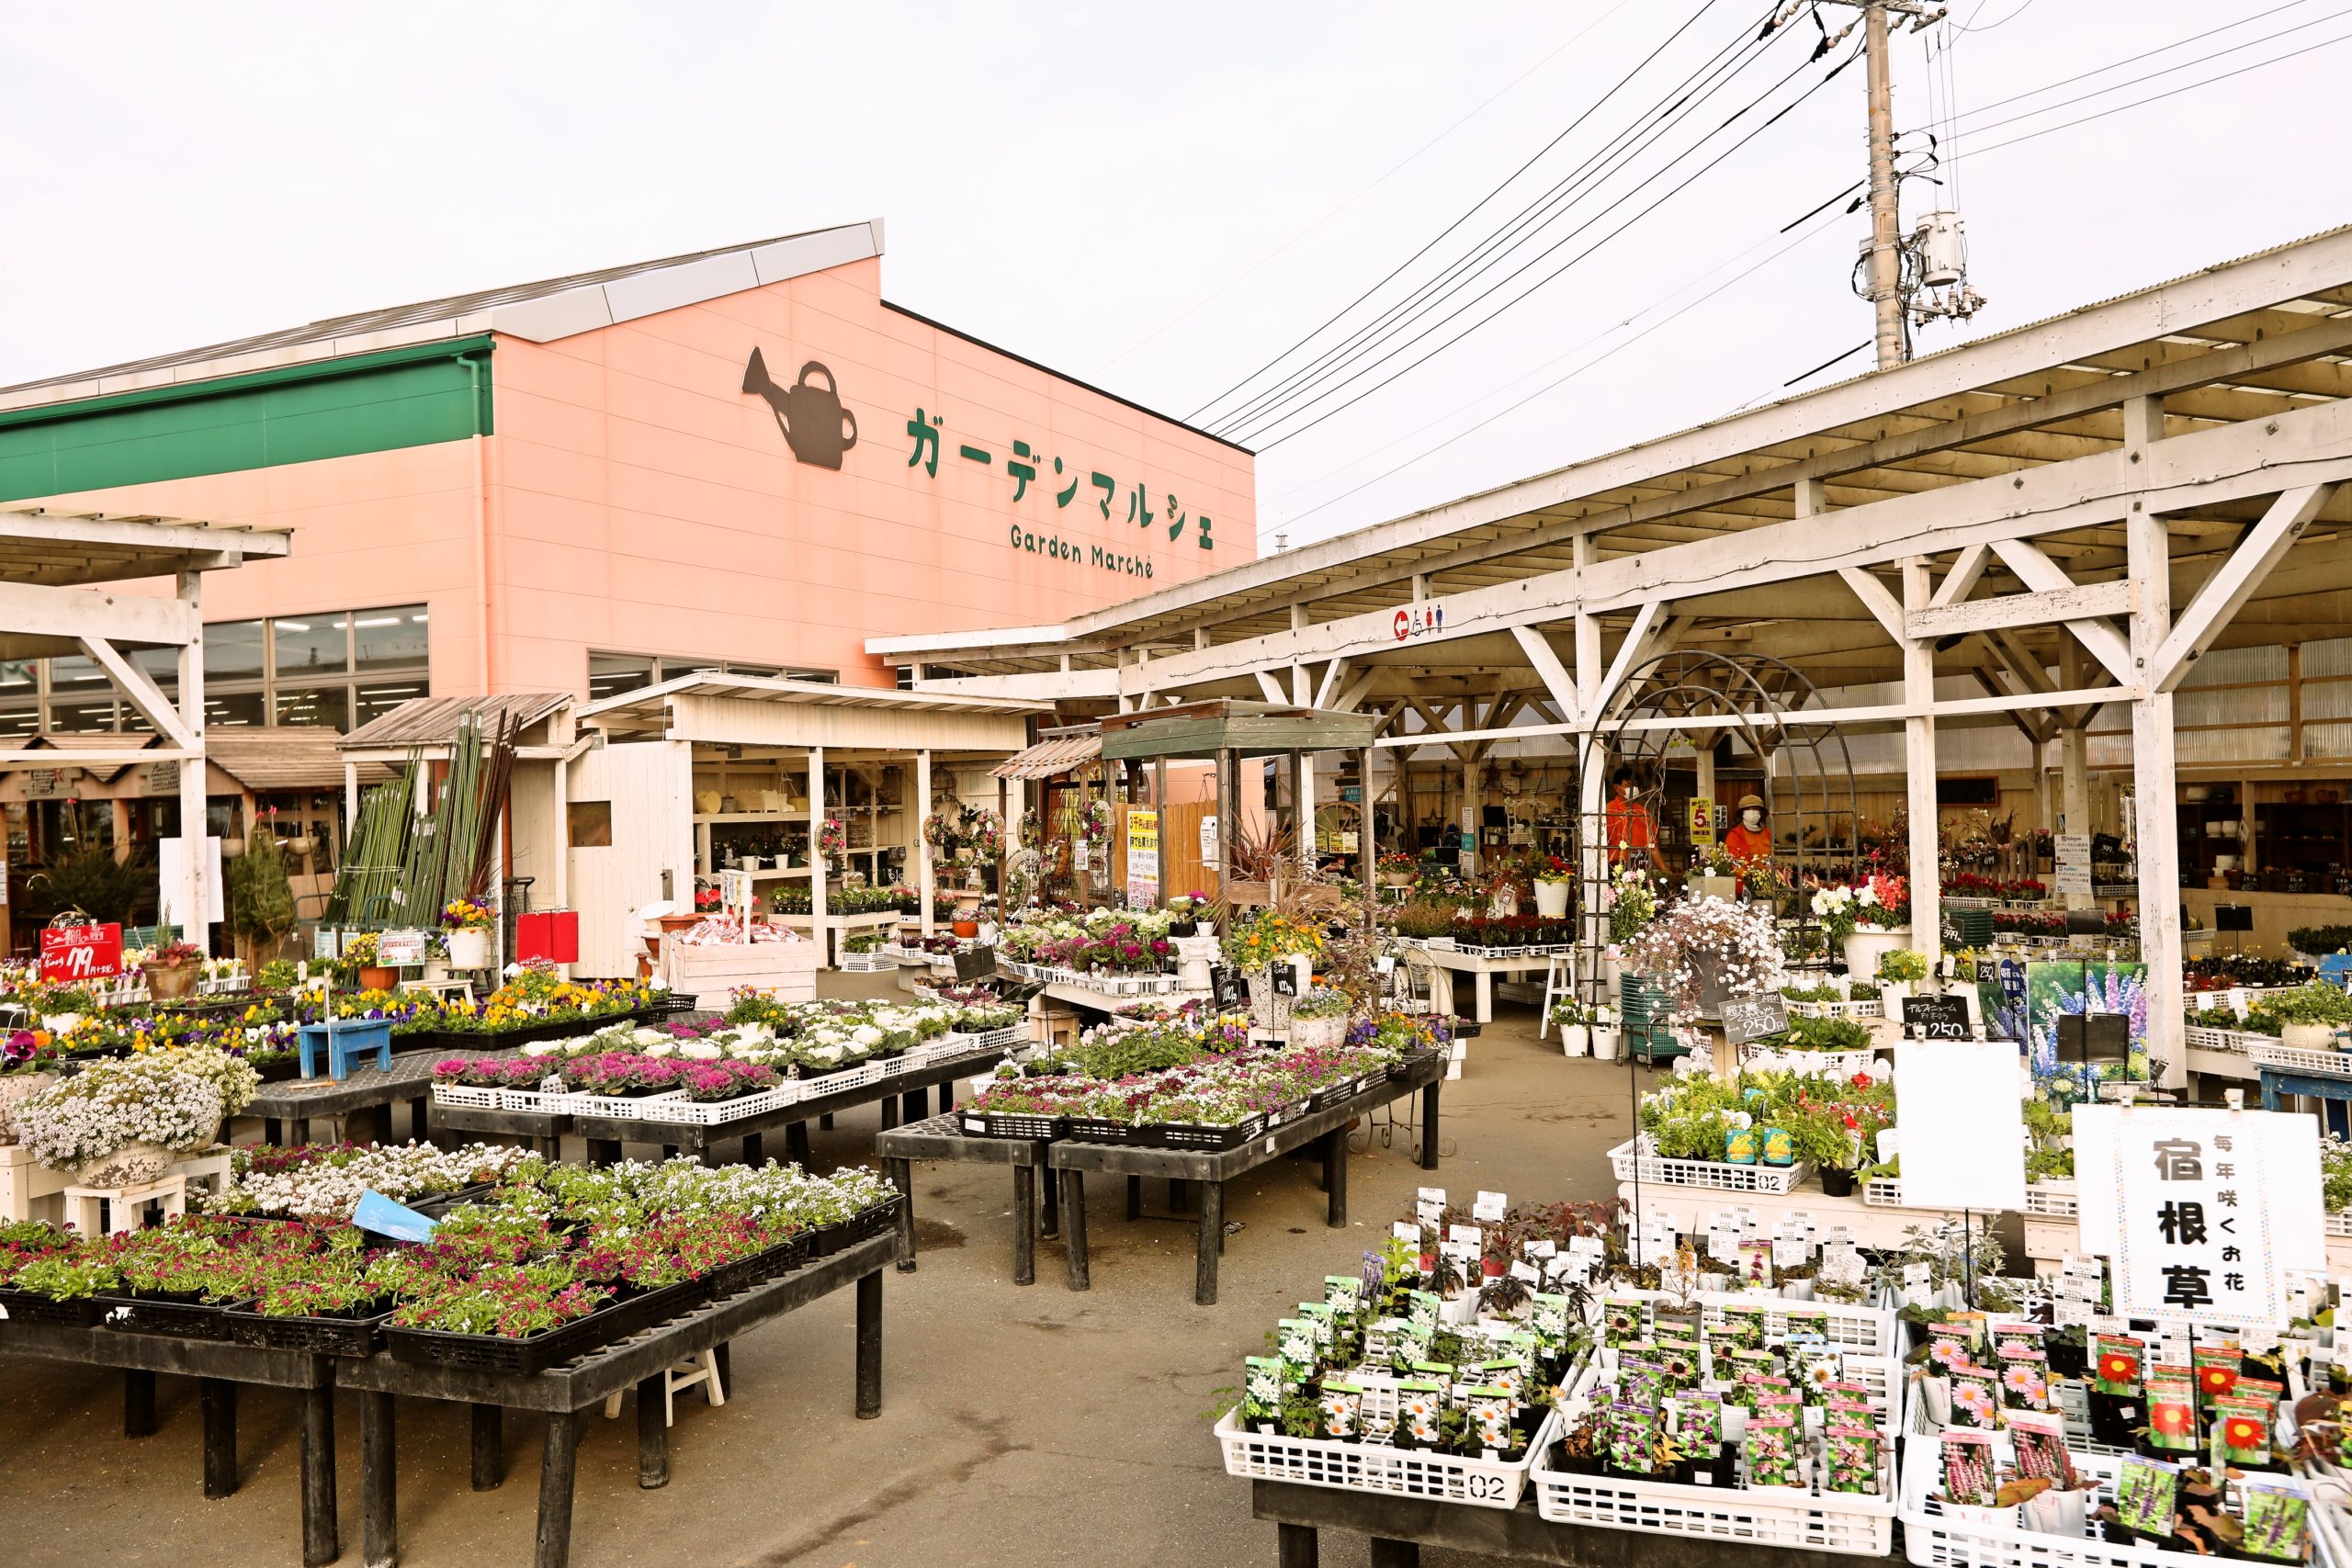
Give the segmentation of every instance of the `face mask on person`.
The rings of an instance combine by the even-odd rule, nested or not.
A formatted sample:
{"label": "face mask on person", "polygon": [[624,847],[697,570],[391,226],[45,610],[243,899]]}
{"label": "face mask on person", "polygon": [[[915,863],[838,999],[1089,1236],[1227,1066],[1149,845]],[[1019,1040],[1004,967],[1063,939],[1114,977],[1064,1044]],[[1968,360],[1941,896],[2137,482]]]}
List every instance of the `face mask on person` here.
{"label": "face mask on person", "polygon": [[1761,829],[1763,815],[1759,809],[1750,807],[1742,810],[1742,824],[1750,830]]}

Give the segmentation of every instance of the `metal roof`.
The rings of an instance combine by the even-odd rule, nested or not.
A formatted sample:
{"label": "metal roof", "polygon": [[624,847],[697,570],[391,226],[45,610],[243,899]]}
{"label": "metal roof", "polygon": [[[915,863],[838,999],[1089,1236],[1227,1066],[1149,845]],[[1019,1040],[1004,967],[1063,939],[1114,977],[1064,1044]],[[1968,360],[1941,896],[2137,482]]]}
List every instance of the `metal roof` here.
{"label": "metal roof", "polygon": [[[2352,226],[2288,243],[1839,383],[1166,588],[1047,627],[875,638],[868,650],[900,663],[937,663],[971,676],[1107,670],[1137,649],[1158,658],[1287,631],[1301,610],[1307,624],[1396,610],[1411,599],[1488,589],[1791,521],[1800,483],[1818,480],[1817,503],[1830,511],[2019,471],[2123,446],[2123,413],[2096,389],[2128,374],[2158,374],[2172,434],[2290,413],[2352,392]],[[2199,506],[2174,518],[2177,549],[2207,535],[2231,537],[2260,510],[2252,501]],[[2092,531],[2065,547],[2099,553],[2120,549],[2120,531]],[[2352,497],[2337,496],[2313,530],[2352,522]],[[1492,667],[1496,651],[1455,644],[1449,656]],[[1794,604],[1742,624],[1804,615]]]}
{"label": "metal roof", "polygon": [[516,731],[525,730],[576,701],[571,693],[538,693],[457,697],[420,698],[405,702],[341,738],[339,747],[343,750],[395,749],[407,746],[446,745],[455,739],[462,717],[469,714],[481,716],[484,730],[495,730],[502,721],[511,719]]}
{"label": "metal roof", "polygon": [[991,770],[991,777],[1012,780],[1032,780],[1045,778],[1070,771],[1096,760],[1101,755],[1102,737],[1099,728],[1091,727],[1083,733],[1065,733],[1043,739]]}
{"label": "metal roof", "polygon": [[877,687],[758,677],[709,671],[694,672],[586,705],[579,710],[579,719],[613,729],[664,728],[673,697],[714,697],[810,706],[855,707],[902,713],[986,713],[1024,715],[1041,711],[1045,705],[1028,700],[955,695]]}

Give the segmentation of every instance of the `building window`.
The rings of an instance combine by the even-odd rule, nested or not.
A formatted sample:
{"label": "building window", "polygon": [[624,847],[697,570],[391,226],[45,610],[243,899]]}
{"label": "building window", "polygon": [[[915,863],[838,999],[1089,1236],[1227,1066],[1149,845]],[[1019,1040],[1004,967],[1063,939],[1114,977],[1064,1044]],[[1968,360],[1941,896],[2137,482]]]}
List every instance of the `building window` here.
{"label": "building window", "polygon": [[839,683],[838,671],[784,667],[691,656],[661,656],[592,651],[589,656],[589,700],[596,701],[698,671],[826,683]]}
{"label": "building window", "polygon": [[273,666],[281,681],[289,677],[307,680],[322,673],[344,673],[350,668],[350,615],[319,615],[274,619],[269,626],[274,652]]}
{"label": "building window", "polygon": [[204,668],[208,682],[262,678],[264,671],[265,634],[262,621],[252,620],[208,625],[204,630]]}
{"label": "building window", "polygon": [[571,801],[567,804],[567,835],[569,846],[573,848],[609,847],[612,841],[611,803],[607,801]]}
{"label": "building window", "polygon": [[339,685],[316,688],[288,689],[282,687],[276,693],[276,724],[280,727],[297,726],[325,727],[343,732],[348,729],[348,688]]}
{"label": "building window", "polygon": [[409,606],[373,612],[362,612],[353,617],[355,669],[366,672],[424,666],[428,653],[428,614],[424,606]]}

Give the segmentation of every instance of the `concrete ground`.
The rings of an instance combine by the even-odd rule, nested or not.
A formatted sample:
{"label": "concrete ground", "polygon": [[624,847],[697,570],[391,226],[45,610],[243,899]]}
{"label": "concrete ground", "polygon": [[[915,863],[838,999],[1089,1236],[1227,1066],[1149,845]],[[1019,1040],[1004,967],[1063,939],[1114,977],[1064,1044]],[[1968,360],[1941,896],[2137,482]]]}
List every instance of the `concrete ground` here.
{"label": "concrete ground", "polygon": [[[1167,1214],[1165,1191],[1149,1183],[1143,1220],[1125,1222],[1122,1183],[1102,1182],[1088,1195],[1092,1290],[1069,1292],[1058,1242],[1040,1241],[1035,1285],[1012,1286],[1010,1179],[1001,1168],[919,1166],[920,1271],[885,1274],[885,1410],[877,1421],[854,1419],[852,1298],[846,1291],[736,1341],[727,1405],[680,1396],[667,1489],[637,1488],[633,1414],[583,1424],[573,1541],[580,1568],[652,1562],[740,1568],[929,1568],[947,1564],[1272,1564],[1275,1529],[1250,1517],[1249,1483],[1225,1475],[1210,1421],[1277,1319],[1383,1237],[1426,1179],[1465,1197],[1480,1187],[1527,1199],[1604,1198],[1613,1190],[1603,1153],[1626,1135],[1632,1095],[1651,1072],[1561,1056],[1555,1043],[1537,1044],[1532,1009],[1505,1004],[1442,1097],[1442,1169],[1426,1178],[1410,1160],[1407,1132],[1352,1158],[1349,1228],[1329,1230],[1314,1159],[1281,1160],[1231,1185],[1219,1305],[1192,1303],[1193,1221]],[[12,1505],[0,1518],[0,1568],[101,1560],[198,1568],[299,1562],[297,1407],[290,1393],[241,1391],[242,1490],[220,1503],[201,1499],[197,1388],[190,1379],[159,1379],[159,1432],[141,1440],[122,1438],[120,1374],[0,1358],[0,1437]],[[526,1562],[533,1551],[539,1421],[507,1413],[508,1480],[491,1494],[468,1489],[468,1414],[458,1406],[406,1400],[399,1405],[401,1560],[413,1568]],[[348,1398],[338,1411],[342,1561],[359,1562],[358,1408]],[[869,1159],[877,1115],[869,1110],[814,1135],[819,1168]],[[1326,1536],[1322,1562],[1341,1568],[1369,1561],[1363,1537]],[[1429,1568],[1468,1568],[1492,1560],[1430,1551]]]}

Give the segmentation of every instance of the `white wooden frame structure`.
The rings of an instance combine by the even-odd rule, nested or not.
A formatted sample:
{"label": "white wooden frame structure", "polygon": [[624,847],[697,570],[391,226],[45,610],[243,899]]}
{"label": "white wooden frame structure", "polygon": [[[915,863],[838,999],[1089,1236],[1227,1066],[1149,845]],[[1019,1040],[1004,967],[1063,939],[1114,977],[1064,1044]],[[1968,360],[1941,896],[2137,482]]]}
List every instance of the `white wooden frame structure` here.
{"label": "white wooden frame structure", "polygon": [[[107,672],[123,697],[153,726],[164,744],[136,752],[139,762],[178,762],[184,878],[171,900],[181,910],[207,908],[205,721],[201,603],[203,574],[290,553],[291,531],[231,527],[177,519],[64,511],[32,505],[0,505],[0,659],[19,660],[82,653]],[[69,745],[0,755],[0,769],[67,766],[119,767],[127,753],[106,749],[75,750]],[[123,651],[149,646],[176,649],[176,705]],[[209,930],[202,919],[182,920],[185,939],[209,953]],[[170,592],[130,591],[105,585],[168,581]]]}
{"label": "white wooden frame structure", "polygon": [[[1380,710],[1386,750],[1445,745],[1470,769],[1497,743],[1544,735],[1584,737],[1614,721],[1632,671],[1673,648],[1746,646],[1792,662],[1825,689],[1899,681],[1897,701],[1807,709],[1807,721],[1903,732],[1913,865],[1936,864],[1937,726],[2014,722],[2036,745],[2061,742],[2067,807],[2082,821],[2084,730],[2102,705],[2127,704],[2132,721],[2137,869],[2152,1054],[2183,1075],[2172,694],[2208,650],[2352,632],[2352,229],[2347,227],[1856,379],[1174,587],[1054,626],[868,639],[869,651],[913,669],[916,690],[1131,707],[1229,694]],[[1937,877],[1912,878],[1914,929],[1939,930]],[[1937,676],[1973,675],[1983,696],[1937,699]],[[1587,810],[1599,810],[1598,776],[1585,779]]]}

